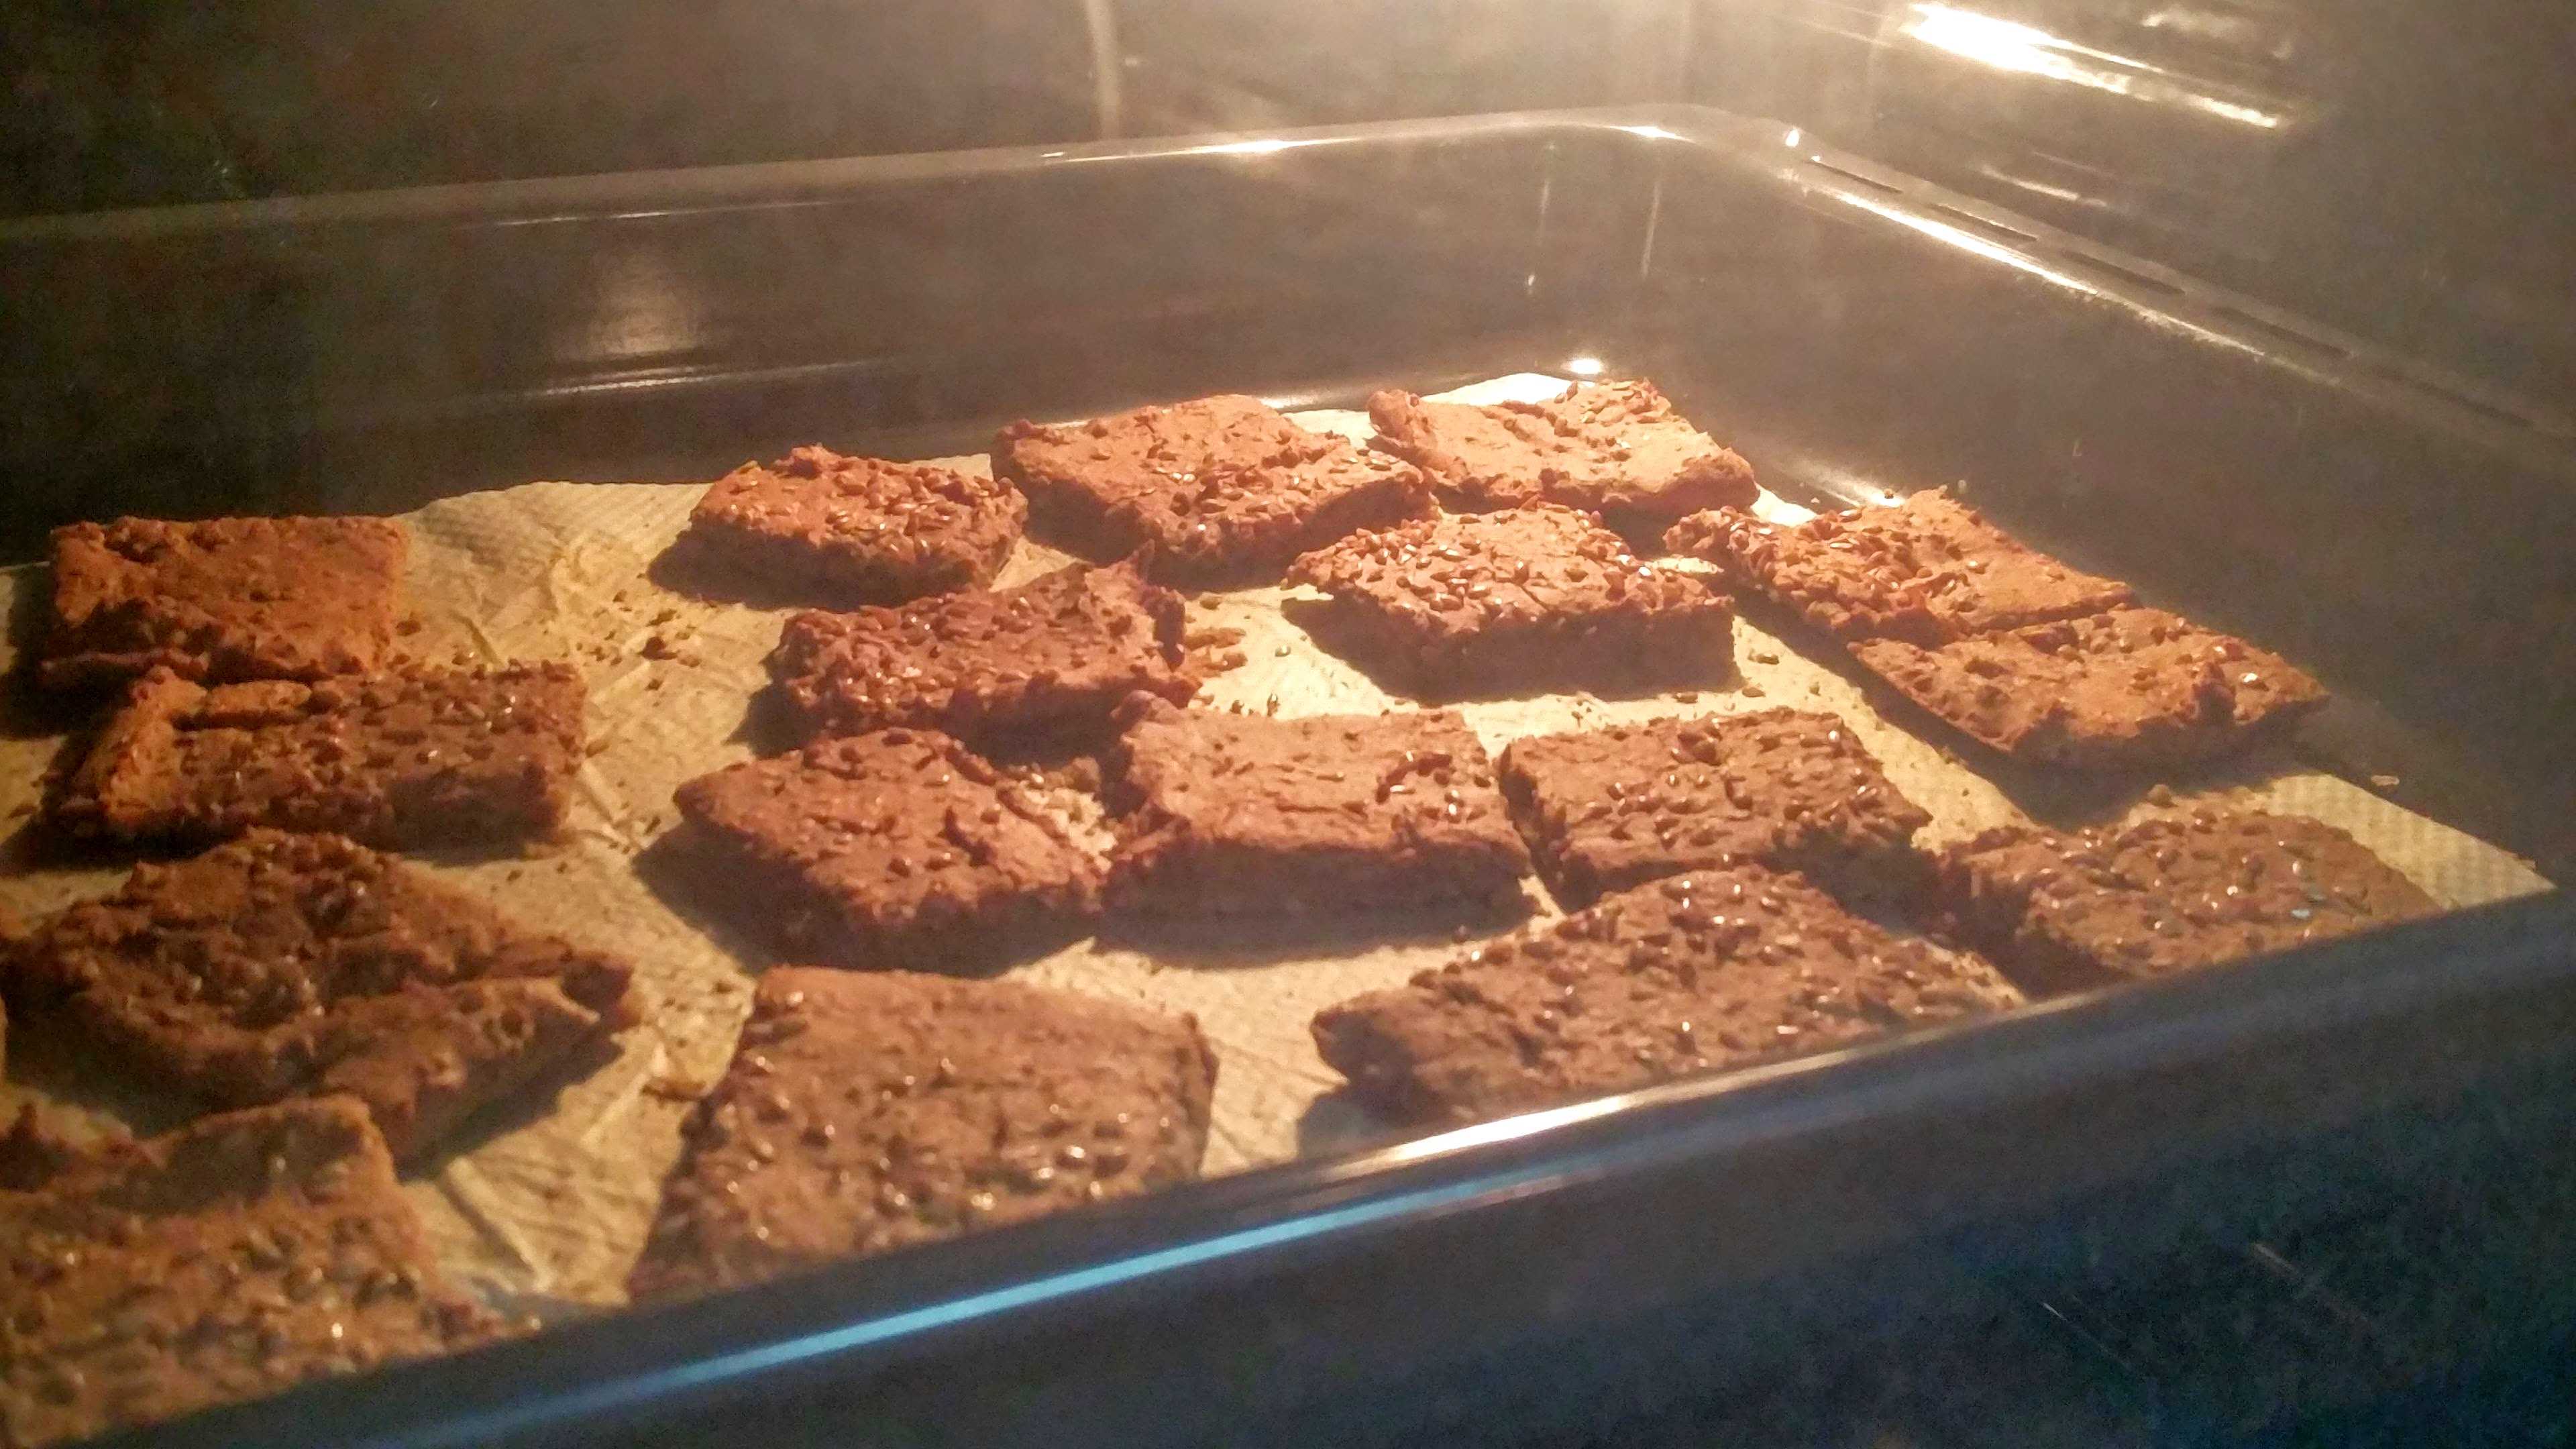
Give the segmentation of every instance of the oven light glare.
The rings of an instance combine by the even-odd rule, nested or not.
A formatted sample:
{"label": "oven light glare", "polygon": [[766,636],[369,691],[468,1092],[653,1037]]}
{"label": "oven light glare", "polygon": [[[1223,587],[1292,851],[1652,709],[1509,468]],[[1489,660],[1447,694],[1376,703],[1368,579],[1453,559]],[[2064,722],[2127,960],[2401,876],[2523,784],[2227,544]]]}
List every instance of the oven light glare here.
{"label": "oven light glare", "polygon": [[1604,363],[1596,357],[1584,356],[1570,359],[1564,364],[1566,371],[1575,376],[1588,378],[1600,375],[1604,370]]}
{"label": "oven light glare", "polygon": [[1283,138],[1261,138],[1211,144],[1197,148],[1202,154],[1259,156],[1279,153],[1302,143]]}

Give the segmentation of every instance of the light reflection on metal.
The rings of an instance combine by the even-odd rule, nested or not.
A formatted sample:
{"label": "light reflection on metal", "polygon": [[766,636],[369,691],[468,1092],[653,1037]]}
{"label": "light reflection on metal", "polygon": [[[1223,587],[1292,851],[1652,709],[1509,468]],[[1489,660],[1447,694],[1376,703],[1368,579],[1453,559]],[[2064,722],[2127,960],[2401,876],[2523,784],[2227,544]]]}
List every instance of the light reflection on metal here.
{"label": "light reflection on metal", "polygon": [[1110,0],[1085,0],[1081,7],[1084,15],[1094,87],[1095,124],[1100,140],[1115,139],[1123,134],[1123,101],[1122,86],[1124,55],[1119,39],[1116,11]]}
{"label": "light reflection on metal", "polygon": [[[1508,1169],[1305,1213],[1280,1221],[1208,1236],[706,1358],[637,1378],[596,1382],[539,1402],[471,1418],[409,1441],[422,1449],[448,1449],[618,1406],[632,1406],[694,1387],[736,1380],[786,1365],[813,1360],[1181,1271],[1200,1263],[1258,1254],[1306,1240],[1522,1197],[1565,1180],[1563,1165],[1543,1165]],[[1363,1155],[1348,1166],[1348,1178],[1364,1179],[1397,1164],[1516,1138],[1622,1111],[1636,1102],[1635,1096],[1617,1096],[1461,1128]]]}
{"label": "light reflection on metal", "polygon": [[1652,140],[1679,140],[1684,139],[1680,134],[1657,125],[1647,124],[1619,126],[1615,128],[1629,134]]}
{"label": "light reflection on metal", "polygon": [[1993,68],[2079,85],[2156,104],[2174,105],[2266,131],[2281,128],[2284,118],[2276,111],[2207,93],[2147,61],[2087,47],[2029,25],[1938,3],[1915,3],[1898,33],[1921,43]]}
{"label": "light reflection on metal", "polygon": [[1802,131],[1797,128],[1791,128],[1782,139],[1785,147],[1794,148],[1802,144]]}
{"label": "light reflection on metal", "polygon": [[2047,266],[2037,258],[1954,225],[1887,204],[1859,193],[1846,191],[1838,194],[1843,201],[1982,258],[1998,262],[2072,290],[2087,294],[2097,294],[2099,289],[2085,280]]}
{"label": "light reflection on metal", "polygon": [[[1892,205],[1855,191],[1838,189],[1833,193],[1842,201],[1981,258],[1995,262],[2087,296],[2109,296],[2101,286],[2050,266],[2036,257],[1957,226]],[[2254,357],[2272,357],[2261,349],[2232,336],[2196,324],[2159,308],[2140,308],[2140,315],[2156,324]]]}
{"label": "light reflection on metal", "polygon": [[1567,360],[1564,365],[1565,370],[1574,376],[1587,378],[1599,376],[1604,370],[1604,365],[1600,358],[1588,356],[1579,356]]}
{"label": "light reflection on metal", "polygon": [[1461,1150],[1514,1140],[1622,1111],[1638,1100],[1630,1095],[1621,1095],[1475,1124],[1392,1145],[1349,1163],[1355,1177],[1370,1175],[1401,1164],[1447,1155]]}
{"label": "light reflection on metal", "polygon": [[1215,143],[1190,149],[1197,154],[1228,155],[1269,155],[1299,146],[1316,144],[1312,141],[1281,138],[1263,138],[1249,140]]}
{"label": "light reflection on metal", "polygon": [[2098,198],[2090,197],[2075,189],[2008,173],[1993,166],[1980,164],[1976,169],[1978,173],[1992,180],[2069,204],[2087,206],[2099,206],[2103,204]]}
{"label": "light reflection on metal", "polygon": [[701,307],[688,284],[659,250],[638,246],[604,260],[597,278],[597,292],[582,336],[566,339],[577,356],[635,366],[690,353],[705,341],[707,326]]}
{"label": "light reflection on metal", "polygon": [[1352,1204],[1048,1275],[681,1365],[638,1378],[597,1381],[545,1399],[452,1423],[406,1441],[422,1449],[477,1444],[506,1433],[659,1399],[695,1387],[737,1380],[768,1371],[1180,1271],[1199,1263],[1246,1255],[1354,1229],[1519,1196],[1554,1179],[1556,1173],[1541,1169],[1501,1174]]}

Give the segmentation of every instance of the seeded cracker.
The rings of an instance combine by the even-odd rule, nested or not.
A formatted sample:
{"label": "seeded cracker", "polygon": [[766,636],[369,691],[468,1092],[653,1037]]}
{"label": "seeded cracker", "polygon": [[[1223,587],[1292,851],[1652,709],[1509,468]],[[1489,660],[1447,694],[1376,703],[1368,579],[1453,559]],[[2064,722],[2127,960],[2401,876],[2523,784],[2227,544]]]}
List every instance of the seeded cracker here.
{"label": "seeded cracker", "polygon": [[1650,382],[1575,383],[1554,399],[1481,406],[1427,400],[1396,389],[1371,394],[1367,407],[1378,434],[1373,445],[1418,465],[1431,478],[1444,505],[1476,512],[1541,500],[1593,511],[1647,536],[1694,510],[1750,505],[1759,493],[1751,466],[1682,417]]}
{"label": "seeded cracker", "polygon": [[1571,908],[1654,878],[1747,861],[1863,885],[1900,882],[1912,874],[1911,836],[1932,818],[1898,792],[1842,720],[1832,715],[1778,709],[1733,716],[1663,720],[1515,740],[1500,757],[1500,780],[1516,821],[1559,902]]}
{"label": "seeded cracker", "polygon": [[2005,754],[2065,768],[2111,770],[2183,765],[2248,749],[2322,706],[2328,696],[2317,681],[2272,653],[2162,611],[2130,608],[1957,640],[1929,650],[1897,640],[1866,640],[1850,646],[1855,658],[1925,710],[1967,735]]}
{"label": "seeded cracker", "polygon": [[1961,1019],[2018,1005],[2020,995],[1983,961],[1900,939],[1849,913],[1800,877],[1740,866],[1677,876],[1610,896],[1584,911],[1475,950],[1398,988],[1371,993],[1319,1012],[1311,1027],[1319,1051],[1373,1110],[1391,1120],[1420,1124],[1468,1122],[1685,1075],[1842,1046],[1919,1026]]}
{"label": "seeded cracker", "polygon": [[1141,696],[1121,711],[1124,732],[1103,765],[1108,797],[1127,809],[1110,869],[1109,898],[1115,908],[1155,914],[1303,914],[1454,903],[1525,910],[1518,882],[1529,862],[1510,824],[1482,744],[1460,716],[1447,710],[1283,719],[1186,709]]}
{"label": "seeded cracker", "polygon": [[630,1289],[637,1300],[730,1286],[1187,1181],[1197,1174],[1208,1130],[1216,1061],[1192,1020],[1005,981],[780,967],[764,975],[732,1066],[695,1113]]}
{"label": "seeded cracker", "polygon": [[55,821],[78,833],[129,839],[216,840],[258,827],[333,832],[389,848],[510,840],[549,835],[561,824],[583,748],[584,685],[569,665],[551,664],[460,670],[409,666],[384,673],[304,683],[273,681],[206,688],[159,669],[137,682],[51,804]]}
{"label": "seeded cracker", "polygon": [[769,465],[747,463],[710,486],[691,514],[691,538],[740,571],[861,602],[888,603],[989,584],[1021,536],[1027,504],[1009,483],[939,466],[847,456],[809,445]]}
{"label": "seeded cracker", "polygon": [[2342,831],[2309,819],[2257,813],[2224,814],[2203,809],[2181,817],[2150,819],[2124,828],[2064,834],[2028,827],[2000,827],[1943,853],[1939,869],[1943,899],[1963,935],[1977,942],[2033,992],[2078,989],[2167,974],[2294,947],[2436,912],[2437,903]]}
{"label": "seeded cracker", "polygon": [[1111,560],[1145,549],[1149,569],[1159,580],[1203,585],[1271,583],[1294,557],[1361,528],[1380,526],[1430,512],[1428,485],[1411,465],[1364,450],[1338,435],[1311,432],[1254,398],[1228,394],[1051,428],[1021,421],[1003,430],[992,448],[993,471],[1026,491],[1041,520],[1080,553]]}
{"label": "seeded cracker", "polygon": [[1175,593],[1145,582],[1129,564],[1095,569],[1076,564],[1007,590],[943,595],[892,608],[866,608],[848,613],[805,612],[790,617],[768,665],[807,738],[899,727],[939,730],[977,744],[1043,731],[1100,728],[1127,693],[1142,690],[1181,702],[1196,692],[1198,681],[1185,667],[1183,603]]}
{"label": "seeded cracker", "polygon": [[1097,899],[1097,862],[1018,789],[957,742],[934,732],[898,729],[824,742],[788,756],[738,765],[681,785],[675,801],[700,843],[699,866],[727,911],[803,959],[850,966],[961,970],[988,965],[1049,930],[1088,918]]}
{"label": "seeded cracker", "polygon": [[366,1103],[397,1159],[417,1159],[481,1106],[507,1097],[627,1021],[628,963],[522,927],[421,871],[338,837],[257,831],[186,862],[141,865],[113,895],[75,905],[41,924],[6,959],[5,991],[25,1023],[79,1034],[101,1060],[215,1105],[240,1106],[344,1092]]}
{"label": "seeded cracker", "polygon": [[1975,511],[1939,492],[1919,492],[1893,507],[1866,507],[1821,515],[1801,525],[1779,525],[1730,508],[1683,519],[1665,536],[1667,550],[1719,563],[1730,577],[1795,610],[1816,627],[1846,639],[1895,638],[1930,645],[1959,637],[2107,610],[2132,601],[2129,585],[2081,573],[2014,540]]}
{"label": "seeded cracker", "polygon": [[0,1358],[0,1438],[12,1446],[49,1445],[278,1392],[307,1380],[355,1372],[394,1360],[459,1351],[499,1336],[498,1321],[445,1282],[380,1140],[355,1102],[328,1099],[214,1116],[163,1136],[90,1153],[13,1139],[12,1168],[41,1163],[32,1180],[0,1192],[0,1256],[5,1256],[8,1312]]}
{"label": "seeded cracker", "polygon": [[1495,513],[1439,516],[1353,537],[1297,560],[1288,579],[1323,590],[1332,600],[1323,642],[1426,697],[1452,698],[1498,688],[1557,689],[1609,677],[1690,682],[1720,682],[1730,673],[1731,601],[1698,578],[1641,561],[1589,515],[1547,503]]}
{"label": "seeded cracker", "polygon": [[192,680],[219,682],[263,678],[311,679],[374,668],[391,642],[404,576],[408,539],[401,523],[377,518],[240,518],[181,523],[129,518],[105,524],[80,523],[55,530],[51,547],[52,594],[40,676],[48,688],[79,688],[119,683],[159,667]]}

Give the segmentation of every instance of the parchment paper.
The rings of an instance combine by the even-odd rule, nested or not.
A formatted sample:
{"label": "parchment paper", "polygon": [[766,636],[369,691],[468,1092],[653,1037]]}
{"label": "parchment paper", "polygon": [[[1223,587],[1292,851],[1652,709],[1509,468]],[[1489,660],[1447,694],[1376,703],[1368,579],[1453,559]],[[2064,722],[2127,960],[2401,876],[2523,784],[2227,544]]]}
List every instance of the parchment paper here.
{"label": "parchment paper", "polygon": [[[628,954],[638,964],[647,1024],[626,1034],[613,1063],[486,1128],[409,1187],[451,1271],[503,1306],[555,1316],[613,1304],[644,1235],[688,1102],[720,1074],[748,1004],[748,982],[771,959],[752,941],[655,892],[647,847],[671,827],[676,784],[753,755],[746,723],[786,609],[711,602],[666,588],[654,564],[683,529],[702,484],[535,484],[444,500],[408,516],[414,546],[407,594],[420,626],[406,645],[427,655],[574,660],[589,680],[591,754],[581,774],[568,840],[519,856],[425,863],[528,922]],[[1793,706],[1839,713],[1908,795],[1933,814],[1932,843],[2031,815],[2064,825],[2210,800],[2311,816],[2343,827],[2446,904],[2463,905],[2547,888],[2513,856],[2281,757],[2240,763],[2221,780],[2152,801],[2085,794],[2045,780],[1990,780],[1961,764],[1928,726],[1920,736],[1883,718],[1851,679],[1739,621],[1736,677],[1693,690],[1611,701],[1582,695],[1469,703],[1462,708],[1490,749],[1524,734],[1624,720]],[[1024,979],[1197,1015],[1221,1058],[1207,1171],[1213,1175],[1362,1139],[1382,1131],[1333,1093],[1340,1081],[1316,1056],[1305,1025],[1318,1008],[1451,959],[1458,940],[1419,921],[1366,920],[1333,939],[1263,939],[1242,929],[1166,928],[1146,940],[1086,941],[1012,972]],[[1313,644],[1280,607],[1291,591],[1267,589],[1209,597],[1193,607],[1192,622],[1242,629],[1245,664],[1212,683],[1213,702],[1300,715],[1410,707]],[[49,852],[33,818],[42,770],[66,743],[51,727],[21,721],[0,740],[0,807],[16,829],[0,859],[0,902],[32,916],[111,888],[128,866],[118,858],[66,863]],[[6,1108],[30,1099],[152,1131],[185,1117],[184,1105],[136,1091],[23,1031],[10,1039]],[[1551,395],[1562,380],[1518,374],[1444,395],[1475,403]],[[41,570],[0,571],[0,599],[23,621],[47,586]],[[1000,582],[1019,582],[1065,561],[1057,552],[1023,543]],[[1316,411],[1302,420],[1365,440],[1364,415]],[[1804,512],[1766,495],[1763,511],[1792,520]],[[945,461],[982,472],[980,458]]]}

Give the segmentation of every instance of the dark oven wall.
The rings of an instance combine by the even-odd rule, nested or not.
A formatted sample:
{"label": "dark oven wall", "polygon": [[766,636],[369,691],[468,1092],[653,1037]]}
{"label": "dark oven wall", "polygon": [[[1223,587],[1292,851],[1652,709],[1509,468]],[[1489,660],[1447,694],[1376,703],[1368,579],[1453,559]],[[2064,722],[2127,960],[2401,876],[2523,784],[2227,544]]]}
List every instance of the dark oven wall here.
{"label": "dark oven wall", "polygon": [[533,8],[484,0],[394,0],[364,7],[291,0],[190,7],[30,0],[0,8],[0,210],[21,215],[452,182],[1677,99],[1785,120],[1839,146],[2262,298],[2498,388],[2513,411],[2563,424],[2576,375],[2576,189],[2563,184],[2576,134],[2560,71],[2576,47],[2576,9],[2539,0],[2362,0],[1329,0],[583,0]]}
{"label": "dark oven wall", "polygon": [[1079,0],[580,0],[535,6],[506,0],[247,0],[222,6],[18,0],[0,8],[0,51],[12,80],[0,96],[0,209],[23,214],[628,170],[1088,139],[1096,134],[1090,29]]}
{"label": "dark oven wall", "polygon": [[0,9],[0,213],[25,214],[462,181],[1679,99],[1792,121],[1838,145],[2245,291],[2547,406],[2576,392],[2576,189],[2563,184],[2576,136],[2562,71],[2576,48],[2576,8],[2535,0],[1562,0],[592,0],[536,7],[485,0],[255,0],[219,7],[24,0]]}
{"label": "dark oven wall", "polygon": [[1674,99],[1682,90],[1690,0],[1341,0],[1315,5],[1235,0],[581,0],[535,7],[496,0],[250,0],[222,7],[21,0],[0,9],[0,214],[36,214],[441,183],[918,151]]}

